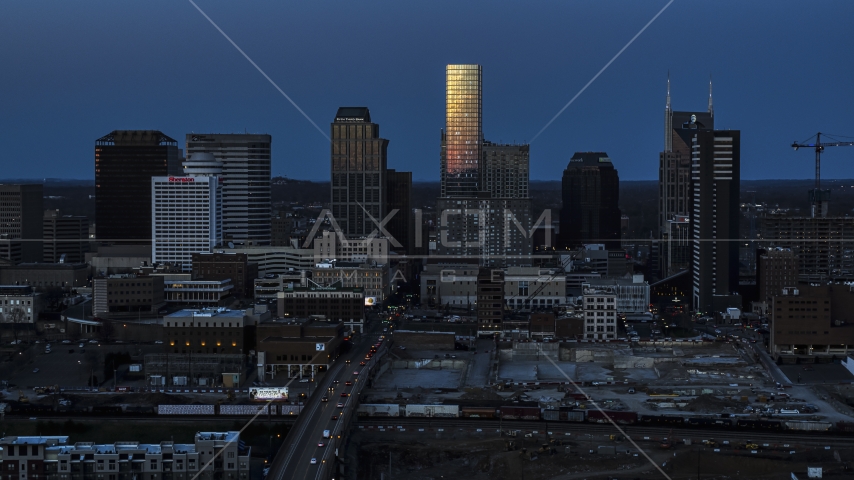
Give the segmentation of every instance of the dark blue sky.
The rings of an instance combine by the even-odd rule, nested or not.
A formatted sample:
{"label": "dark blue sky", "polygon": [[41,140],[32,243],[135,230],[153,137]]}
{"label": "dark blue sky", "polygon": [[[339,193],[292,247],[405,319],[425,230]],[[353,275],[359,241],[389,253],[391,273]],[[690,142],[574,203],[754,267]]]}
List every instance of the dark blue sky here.
{"label": "dark blue sky", "polygon": [[[197,0],[198,5],[326,131],[338,106],[368,106],[384,137],[390,140],[388,167],[413,171],[415,180],[438,181],[439,131],[444,125],[444,66],[449,63],[481,63],[484,69],[484,135],[491,141],[522,142],[530,139],[667,1],[497,1],[471,2],[235,1]],[[273,174],[320,181],[328,178],[329,149],[327,141],[185,0],[151,1],[5,2],[0,17],[0,129],[2,178],[93,178],[94,140],[114,129],[159,129],[183,143],[187,132],[269,132],[273,137]],[[713,75],[717,127],[742,129],[742,179],[813,177],[813,155],[787,146],[821,131],[854,137],[854,45],[852,1],[714,1],[676,0],[531,146],[532,179],[557,180],[574,150],[606,150],[626,180],[655,179],[661,147],[666,74],[671,71],[673,105],[676,110],[705,109],[709,73]],[[823,157],[823,178],[853,178],[854,147],[829,149]]]}

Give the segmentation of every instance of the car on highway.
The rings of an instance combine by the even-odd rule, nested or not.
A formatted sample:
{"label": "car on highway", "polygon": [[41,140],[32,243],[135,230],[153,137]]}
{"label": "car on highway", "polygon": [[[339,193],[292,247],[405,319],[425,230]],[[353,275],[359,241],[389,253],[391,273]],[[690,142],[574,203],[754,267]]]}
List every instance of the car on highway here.
{"label": "car on highway", "polygon": [[342,397],[348,397],[351,395],[348,393],[344,392],[339,395]]}
{"label": "car on highway", "polygon": [[336,421],[338,420],[338,415],[333,415],[332,417],[331,415],[331,420]]}
{"label": "car on highway", "polygon": [[78,348],[82,348],[86,345],[82,342],[80,342],[78,346]]}
{"label": "car on highway", "polygon": [[348,381],[345,382],[345,386],[352,386],[353,384],[353,382],[348,380]]}
{"label": "car on highway", "polygon": [[366,362],[365,361],[361,361],[360,364],[360,366],[366,366]]}
{"label": "car on highway", "polygon": [[93,344],[97,344],[99,343],[98,340],[94,339],[90,339],[88,343]]}
{"label": "car on highway", "polygon": [[354,370],[353,375],[357,376],[361,373],[359,371],[355,371]]}
{"label": "car on highway", "polygon": [[324,442],[320,442],[316,445],[319,447],[325,447],[325,443]]}
{"label": "car on highway", "polygon": [[328,398],[327,396],[323,396],[321,399],[322,402],[328,402]]}
{"label": "car on highway", "polygon": [[73,343],[71,341],[66,339],[67,340],[62,340],[61,344],[69,344]]}
{"label": "car on highway", "polygon": [[303,379],[299,380],[299,383],[308,383],[309,381],[308,377]]}
{"label": "car on highway", "polygon": [[350,358],[349,360],[348,358],[345,362],[346,364],[350,364],[351,362]]}
{"label": "car on highway", "polygon": [[333,380],[332,383],[335,384],[339,384],[339,380]]}
{"label": "car on highway", "polygon": [[316,458],[311,458],[310,460],[310,464],[313,465],[317,464],[317,462]]}
{"label": "car on highway", "polygon": [[34,368],[33,373],[37,373],[39,372],[39,368]]}
{"label": "car on highway", "polygon": [[338,402],[337,405],[338,408],[342,408],[344,407],[344,403],[342,402]]}

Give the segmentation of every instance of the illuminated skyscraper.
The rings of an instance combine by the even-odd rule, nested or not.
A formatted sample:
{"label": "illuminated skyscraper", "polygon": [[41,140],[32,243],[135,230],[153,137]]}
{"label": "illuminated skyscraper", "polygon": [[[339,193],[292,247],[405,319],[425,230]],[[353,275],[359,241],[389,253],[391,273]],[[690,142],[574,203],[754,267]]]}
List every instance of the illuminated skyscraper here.
{"label": "illuminated skyscraper", "polygon": [[446,70],[446,127],[442,134],[441,167],[441,197],[474,196],[480,189],[480,167],[482,155],[482,67],[478,65],[447,65]]}

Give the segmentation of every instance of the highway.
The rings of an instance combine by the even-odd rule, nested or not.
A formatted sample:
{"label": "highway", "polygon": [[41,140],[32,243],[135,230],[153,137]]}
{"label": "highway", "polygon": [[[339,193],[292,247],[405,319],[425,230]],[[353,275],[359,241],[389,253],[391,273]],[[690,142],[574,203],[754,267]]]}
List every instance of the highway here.
{"label": "highway", "polygon": [[[370,347],[378,341],[381,334],[376,331],[383,329],[374,321],[373,330],[359,336],[349,352],[339,357],[334,364],[319,380],[311,396],[307,401],[302,413],[286,437],[271,465],[268,480],[312,479],[333,478],[337,476],[336,450],[343,445],[343,429],[349,419],[354,416],[358,395],[367,381],[369,371],[387,351],[388,344],[385,340],[372,359],[366,361],[365,357],[370,351]],[[323,438],[323,430],[331,430],[331,438]],[[320,401],[324,394],[328,394],[328,402]],[[360,361],[365,361],[368,365],[360,366]],[[342,392],[351,396],[342,397]],[[314,458],[317,464],[311,463]],[[345,385],[349,381],[353,385]],[[350,364],[345,363],[349,358]],[[334,391],[329,392],[330,386]],[[320,448],[319,443],[325,444]]]}

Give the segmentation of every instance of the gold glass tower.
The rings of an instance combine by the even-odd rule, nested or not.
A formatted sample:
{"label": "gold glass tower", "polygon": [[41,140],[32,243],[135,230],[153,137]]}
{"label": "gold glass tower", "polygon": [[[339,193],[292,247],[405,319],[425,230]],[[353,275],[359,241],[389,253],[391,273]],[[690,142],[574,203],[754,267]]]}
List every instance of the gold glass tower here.
{"label": "gold glass tower", "polygon": [[478,65],[448,65],[446,69],[446,126],[442,136],[441,171],[441,197],[473,196],[480,188],[480,167],[482,151],[482,67]]}

